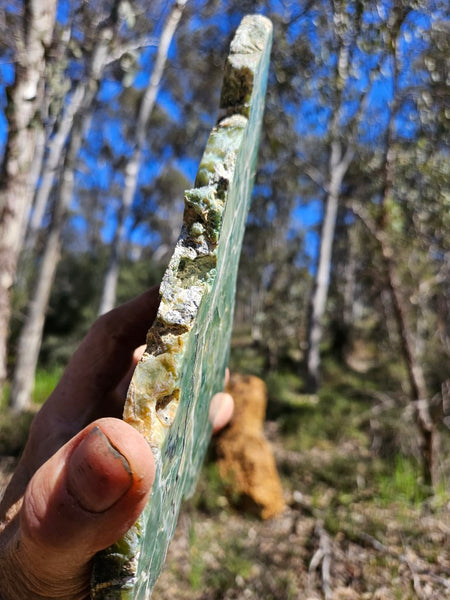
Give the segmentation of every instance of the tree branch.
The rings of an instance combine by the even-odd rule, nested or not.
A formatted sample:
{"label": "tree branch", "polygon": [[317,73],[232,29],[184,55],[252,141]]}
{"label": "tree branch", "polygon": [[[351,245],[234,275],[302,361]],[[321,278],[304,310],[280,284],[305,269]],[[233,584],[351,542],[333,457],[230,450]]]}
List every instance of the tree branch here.
{"label": "tree branch", "polygon": [[108,66],[113,63],[121,59],[125,54],[133,52],[140,49],[152,46],[158,46],[158,39],[153,37],[143,36],[142,37],[125,43],[113,50],[105,60],[105,66]]}

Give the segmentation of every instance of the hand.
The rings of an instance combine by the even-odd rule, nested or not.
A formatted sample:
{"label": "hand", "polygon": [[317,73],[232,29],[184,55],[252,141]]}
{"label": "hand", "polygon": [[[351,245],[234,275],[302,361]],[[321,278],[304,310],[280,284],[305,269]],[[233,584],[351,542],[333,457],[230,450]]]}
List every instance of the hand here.
{"label": "hand", "polygon": [[[112,544],[123,535],[136,520],[148,499],[155,474],[153,455],[146,441],[137,431],[120,419],[125,395],[133,370],[142,352],[142,347],[135,352],[155,317],[159,301],[158,288],[153,288],[141,296],[101,317],[94,325],[70,361],[59,383],[32,423],[29,438],[22,457],[0,505],[0,600],[88,599],[92,558],[96,552]],[[231,396],[220,392],[212,400],[209,414],[215,432],[231,419],[233,407]]]}

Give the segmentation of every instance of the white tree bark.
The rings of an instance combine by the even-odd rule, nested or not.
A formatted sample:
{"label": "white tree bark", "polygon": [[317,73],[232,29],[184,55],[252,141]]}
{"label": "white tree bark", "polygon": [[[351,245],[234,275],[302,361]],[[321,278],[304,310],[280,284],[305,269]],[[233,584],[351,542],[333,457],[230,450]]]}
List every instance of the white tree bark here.
{"label": "white tree bark", "polygon": [[[120,59],[126,52],[154,44],[154,39],[146,36],[127,44],[111,48],[109,43],[113,30],[109,23],[98,32],[98,41],[93,53],[87,79],[81,79],[73,91],[69,100],[62,114],[58,120],[58,129],[49,142],[48,156],[41,174],[41,184],[36,190],[32,214],[28,224],[28,228],[25,241],[27,249],[31,251],[35,248],[37,238],[54,183],[55,177],[76,117],[90,105],[97,90],[95,82],[100,79],[106,66]],[[116,0],[116,4],[120,6],[121,0]],[[94,87],[89,83],[94,81]]]}
{"label": "white tree bark", "polygon": [[62,229],[65,223],[68,209],[73,196],[75,166],[84,135],[84,131],[88,128],[90,117],[89,113],[84,113],[82,121],[77,120],[77,125],[73,128],[63,170],[61,175],[59,188],[56,192],[55,204],[51,222],[47,232],[45,246],[28,309],[28,313],[20,334],[17,351],[17,356],[9,402],[13,411],[19,412],[29,408],[34,384],[34,378],[41,344],[46,312],[53,282],[60,255]]}
{"label": "white tree bark", "polygon": [[340,192],[343,179],[352,159],[353,153],[349,150],[342,156],[341,144],[335,140],[331,145],[331,150],[329,164],[330,177],[325,204],[325,211],[323,219],[318,264],[311,304],[307,360],[307,367],[310,390],[314,391],[318,386],[320,378],[320,346],[323,336],[323,322],[328,294],[331,268],[333,244],[338,211]]}
{"label": "white tree bark", "polygon": [[187,0],[178,0],[173,6],[164,25],[159,42],[154,68],[140,106],[136,126],[136,141],[134,149],[125,169],[125,183],[120,206],[117,217],[117,224],[111,246],[109,259],[104,281],[98,313],[100,315],[112,309],[115,305],[120,263],[123,252],[124,240],[126,228],[126,222],[130,212],[137,185],[139,172],[146,135],[148,122],[156,102],[156,98],[159,90],[167,59],[170,46],[184,10]]}
{"label": "white tree bark", "polygon": [[[52,142],[42,178],[43,191],[38,191],[36,202],[42,207],[42,215],[48,202],[53,187],[57,168],[60,163],[68,138],[69,142],[66,152],[65,163],[60,177],[59,188],[56,192],[52,218],[47,234],[39,271],[37,275],[28,308],[27,316],[19,337],[17,355],[9,401],[10,406],[16,413],[25,409],[30,405],[36,368],[41,344],[46,312],[53,282],[60,255],[61,235],[67,212],[73,193],[76,159],[82,143],[84,133],[89,127],[94,101],[104,69],[109,60],[109,46],[115,34],[114,23],[107,22],[98,33],[98,40],[87,69],[87,79],[81,81],[74,91],[70,102],[64,114],[58,132]],[[36,235],[37,229],[29,233]],[[41,215],[36,225],[40,225]]]}
{"label": "white tree bark", "polygon": [[21,33],[17,36],[17,49],[15,59],[15,80],[11,90],[11,99],[8,112],[8,133],[4,158],[0,176],[0,387],[6,377],[6,369],[7,343],[11,305],[10,291],[14,281],[25,222],[32,201],[33,191],[30,185],[30,174],[36,141],[36,129],[35,118],[42,102],[44,75],[46,60],[46,50],[52,41],[56,11],[56,0],[25,0],[24,5],[23,24]]}
{"label": "white tree bark", "polygon": [[69,101],[59,122],[58,129],[50,143],[48,154],[42,174],[40,185],[36,191],[33,210],[28,227],[28,232],[26,236],[26,245],[27,249],[34,249],[37,237],[53,186],[56,174],[59,167],[66,143],[72,129],[75,118],[81,109],[87,103],[84,102],[87,84],[85,80],[80,80]]}
{"label": "white tree bark", "polygon": [[[39,179],[44,159],[46,144],[46,136],[44,126],[36,131],[36,137],[33,161],[30,170],[30,176],[29,185],[31,190],[37,190]],[[22,230],[20,238],[22,247],[26,237],[27,226],[29,218],[29,214],[32,208],[30,204],[27,216],[23,219]],[[20,275],[20,263],[19,265],[16,280]]]}
{"label": "white tree bark", "polygon": [[[29,230],[30,241],[27,243],[30,249],[34,248],[37,233],[41,225],[42,217],[54,186],[56,174],[66,152],[58,189],[56,190],[52,218],[46,237],[39,270],[31,296],[26,319],[19,338],[17,356],[9,402],[12,409],[17,412],[26,409],[29,405],[33,388],[35,372],[42,340],[44,323],[51,290],[60,256],[61,236],[70,203],[73,195],[74,173],[77,158],[85,133],[89,128],[95,98],[105,67],[126,52],[129,46],[114,46],[116,31],[116,22],[107,19],[97,33],[97,42],[86,70],[87,77],[78,83],[63,114],[58,131],[52,139],[47,160],[43,168],[41,184],[35,199],[34,211]],[[146,37],[138,41],[140,47],[154,42]],[[123,0],[115,0],[117,6]]]}
{"label": "white tree bark", "polygon": [[[351,25],[346,15],[337,5],[333,4],[332,29],[339,46],[334,84],[334,99],[329,129],[330,147],[328,166],[328,175],[323,179],[327,182],[318,263],[311,303],[310,318],[308,332],[307,367],[308,387],[310,391],[315,392],[319,386],[321,361],[320,346],[323,336],[323,323],[328,295],[332,256],[332,251],[342,183],[345,175],[352,161],[354,152],[349,143],[345,152],[340,141],[342,126],[340,122],[343,99],[343,92],[348,81],[350,64],[351,46],[355,41],[358,29]],[[359,107],[353,118],[352,125],[347,124],[346,128],[357,127],[359,118],[367,92],[362,93],[359,102]]]}

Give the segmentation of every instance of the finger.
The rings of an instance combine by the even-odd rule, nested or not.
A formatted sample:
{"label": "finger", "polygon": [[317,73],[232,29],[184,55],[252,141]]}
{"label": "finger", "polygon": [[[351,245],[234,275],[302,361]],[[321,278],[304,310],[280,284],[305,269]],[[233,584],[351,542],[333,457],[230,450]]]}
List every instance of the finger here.
{"label": "finger", "polygon": [[134,365],[133,351],[145,340],[147,330],[155,318],[159,303],[159,289],[155,287],[138,297],[101,317],[93,326],[70,361],[59,383],[34,420],[31,428],[29,440],[23,458],[27,459],[27,469],[30,475],[57,450],[92,421],[98,418],[108,416],[119,417],[122,408],[118,406],[118,397],[113,392]]}
{"label": "finger", "polygon": [[209,418],[213,428],[213,433],[217,433],[221,429],[227,425],[231,419],[234,409],[234,402],[232,396],[227,393],[221,392],[214,395],[211,401],[209,413]]}
{"label": "finger", "polygon": [[127,391],[133,375],[134,371],[144,352],[147,346],[144,344],[135,349],[133,354],[132,361],[131,365],[128,371],[123,378],[119,383],[114,393],[117,397],[117,402],[121,404],[120,409],[123,410],[123,404],[126,397]]}
{"label": "finger", "polygon": [[224,388],[227,388],[230,382],[230,371],[228,367],[227,367],[225,371],[225,377]]}
{"label": "finger", "polygon": [[[20,514],[20,522],[9,557],[3,570],[10,586],[21,586],[23,581],[9,581],[21,569],[28,586],[33,583],[35,593],[41,592],[44,597],[71,598],[72,591],[64,588],[65,582],[72,584],[81,578],[87,579],[84,584],[88,585],[89,561],[96,552],[110,545],[123,535],[136,520],[145,505],[154,479],[155,469],[152,452],[143,437],[123,421],[112,419],[101,419],[87,427],[61,449],[37,471],[27,488]],[[25,597],[24,593],[17,590],[16,598]],[[57,590],[60,595],[53,595]]]}
{"label": "finger", "polygon": [[[73,423],[67,424],[55,419],[51,413],[46,415],[44,409],[33,423],[31,436],[20,462],[0,503],[0,520],[5,518],[6,513],[18,500],[23,494],[33,473],[55,452],[69,439],[78,432]],[[135,368],[147,346],[143,345],[135,349],[129,370],[114,392],[110,396],[110,402],[115,405],[117,409],[111,408],[110,413],[115,413],[114,417],[121,418],[123,410],[123,406],[129,384]],[[45,436],[39,436],[40,424],[47,426]]]}
{"label": "finger", "polygon": [[[144,343],[147,331],[155,318],[159,304],[159,295],[158,288],[154,287],[142,295],[104,315],[97,320],[73,356],[55,391],[57,396],[58,414],[72,421],[83,415],[85,421],[82,426],[88,425],[86,421],[99,406],[103,398],[116,387],[129,370],[135,348]],[[74,399],[73,390],[77,391]]]}

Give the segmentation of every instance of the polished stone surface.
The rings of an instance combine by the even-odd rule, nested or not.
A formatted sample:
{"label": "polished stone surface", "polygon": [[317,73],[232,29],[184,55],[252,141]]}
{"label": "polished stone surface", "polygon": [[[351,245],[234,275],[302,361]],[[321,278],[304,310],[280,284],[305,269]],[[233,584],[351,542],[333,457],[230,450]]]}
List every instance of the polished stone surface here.
{"label": "polished stone surface", "polygon": [[226,65],[221,98],[221,116],[218,124],[212,131],[199,167],[194,189],[186,191],[183,228],[161,286],[161,303],[156,320],[147,337],[147,349],[133,376],[124,411],[124,418],[145,436],[154,451],[157,467],[157,476],[149,502],[140,518],[123,539],[95,557],[91,598],[147,600],[164,563],[168,545],[173,535],[182,499],[193,492],[211,433],[208,415],[211,396],[223,388],[225,369],[228,361],[237,271],[254,176],[270,54],[272,25],[265,17],[251,16],[244,18],[233,39]]}

